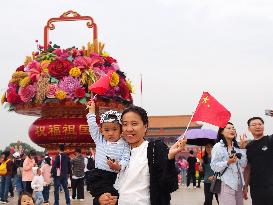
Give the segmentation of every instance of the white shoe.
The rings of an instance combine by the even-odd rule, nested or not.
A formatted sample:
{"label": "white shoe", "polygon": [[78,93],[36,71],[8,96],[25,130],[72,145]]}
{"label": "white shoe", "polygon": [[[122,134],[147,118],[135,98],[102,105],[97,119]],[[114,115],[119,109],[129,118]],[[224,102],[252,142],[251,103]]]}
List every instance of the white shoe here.
{"label": "white shoe", "polygon": [[194,186],[194,190],[195,189],[198,187]]}
{"label": "white shoe", "polygon": [[83,202],[85,200],[83,199],[79,199],[79,201]]}

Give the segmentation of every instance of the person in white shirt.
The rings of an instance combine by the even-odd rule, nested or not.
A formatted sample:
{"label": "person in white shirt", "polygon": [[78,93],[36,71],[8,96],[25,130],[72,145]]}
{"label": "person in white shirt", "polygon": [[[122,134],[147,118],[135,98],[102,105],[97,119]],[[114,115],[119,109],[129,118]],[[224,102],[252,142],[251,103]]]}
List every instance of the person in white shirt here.
{"label": "person in white shirt", "polygon": [[124,110],[121,117],[122,121],[123,138],[131,145],[131,151],[130,162],[126,169],[119,173],[114,187],[119,191],[119,199],[109,193],[106,193],[100,196],[94,205],[98,204],[103,205],[114,205],[118,202],[119,205],[126,205],[130,204],[139,205],[169,205],[171,200],[171,192],[177,190],[178,186],[178,171],[175,166],[175,155],[184,149],[186,141],[186,139],[181,139],[168,149],[168,147],[162,141],[158,140],[149,142],[144,139],[148,128],[148,118],[147,113],[143,108],[132,105]]}
{"label": "person in white shirt", "polygon": [[31,188],[33,189],[33,193],[35,204],[36,205],[42,205],[44,201],[43,194],[42,194],[44,183],[45,185],[44,179],[41,173],[41,171],[39,167],[33,167],[32,169],[34,176],[34,177],[31,183]]}

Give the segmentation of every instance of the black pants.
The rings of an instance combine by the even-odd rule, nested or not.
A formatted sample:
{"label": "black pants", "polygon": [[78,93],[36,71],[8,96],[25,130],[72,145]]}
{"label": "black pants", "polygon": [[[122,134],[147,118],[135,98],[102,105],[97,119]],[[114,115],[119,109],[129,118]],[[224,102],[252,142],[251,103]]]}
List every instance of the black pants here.
{"label": "black pants", "polygon": [[250,188],[250,192],[252,200],[252,205],[273,205],[273,185],[271,186],[262,187],[252,186]]}
{"label": "black pants", "polygon": [[24,184],[24,190],[29,193],[32,194],[33,193],[33,189],[31,187],[31,181],[25,181]]}
{"label": "black pants", "polygon": [[72,178],[71,184],[72,188],[72,198],[75,199],[76,199],[77,196],[77,199],[84,199],[84,176],[83,178],[75,179]]}
{"label": "black pants", "polygon": [[190,184],[192,178],[194,188],[196,185],[196,178],[195,171],[188,171],[187,174],[187,188]]}
{"label": "black pants", "polygon": [[[204,190],[205,200],[204,205],[212,205],[213,196],[214,194],[210,192],[210,189],[211,183],[204,183]],[[218,204],[219,204],[218,197],[217,193],[216,195],[215,193],[215,197]]]}
{"label": "black pants", "polygon": [[87,171],[86,173],[85,171],[85,183],[87,191],[90,191],[90,185],[89,180],[91,171]]}
{"label": "black pants", "polygon": [[93,197],[97,197],[103,194],[104,193],[111,193],[111,195],[116,196],[118,196],[118,191],[113,187],[113,183],[114,185],[116,179],[117,173],[107,171],[98,169],[92,169],[90,175],[89,180],[88,180],[90,184],[90,192]]}

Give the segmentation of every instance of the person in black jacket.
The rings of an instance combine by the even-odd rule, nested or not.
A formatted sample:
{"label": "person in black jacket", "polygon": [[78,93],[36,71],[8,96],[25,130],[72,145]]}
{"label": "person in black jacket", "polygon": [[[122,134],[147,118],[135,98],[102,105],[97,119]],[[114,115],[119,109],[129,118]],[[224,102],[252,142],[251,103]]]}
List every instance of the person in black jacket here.
{"label": "person in black jacket", "polygon": [[175,166],[175,155],[183,149],[187,140],[182,139],[178,141],[169,149],[163,142],[159,140],[148,142],[144,139],[148,128],[148,118],[147,113],[143,108],[135,106],[130,106],[123,111],[122,116],[122,125],[123,137],[131,145],[131,155],[128,167],[122,172],[121,171],[115,183],[115,187],[119,192],[119,200],[116,196],[112,196],[110,193],[106,193],[100,196],[98,200],[95,204],[108,205],[114,205],[118,202],[119,205],[125,205],[132,204],[136,205],[140,204],[163,205],[169,205],[171,200],[171,193],[178,189],[178,171]]}
{"label": "person in black jacket", "polygon": [[54,205],[59,205],[59,194],[60,186],[62,186],[64,190],[65,193],[66,205],[71,205],[70,200],[69,191],[67,185],[68,187],[68,178],[71,172],[71,165],[69,156],[64,152],[65,146],[64,148],[64,144],[60,144],[59,147],[59,153],[55,158],[55,160],[51,170],[51,173],[54,180]]}

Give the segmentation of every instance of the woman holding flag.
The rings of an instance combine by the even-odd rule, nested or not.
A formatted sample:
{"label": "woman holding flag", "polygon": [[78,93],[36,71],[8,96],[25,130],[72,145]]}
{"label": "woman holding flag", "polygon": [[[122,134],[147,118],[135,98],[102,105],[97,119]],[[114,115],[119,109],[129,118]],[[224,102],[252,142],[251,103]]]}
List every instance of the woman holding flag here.
{"label": "woman holding flag", "polygon": [[240,148],[238,145],[236,138],[236,131],[232,123],[228,122],[224,128],[219,128],[218,133],[218,143],[215,144],[212,150],[211,165],[212,171],[220,173],[222,182],[221,186],[221,190],[219,194],[219,201],[220,205],[243,205],[243,194],[242,190],[244,183],[243,175],[242,170],[246,165],[246,150],[244,149],[246,144],[245,135],[240,140]]}

